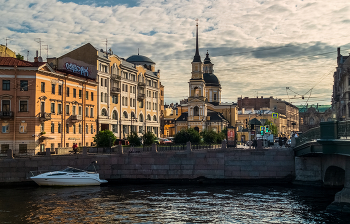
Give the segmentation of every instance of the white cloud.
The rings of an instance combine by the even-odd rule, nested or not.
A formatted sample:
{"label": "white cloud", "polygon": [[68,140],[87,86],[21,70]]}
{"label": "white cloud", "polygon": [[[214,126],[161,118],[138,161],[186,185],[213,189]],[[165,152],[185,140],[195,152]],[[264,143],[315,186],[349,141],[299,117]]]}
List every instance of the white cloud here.
{"label": "white cloud", "polygon": [[[318,100],[322,104],[328,104],[332,93],[332,73],[335,69],[336,55],[336,47],[349,44],[342,48],[345,56],[350,49],[347,30],[350,23],[350,4],[343,1],[315,1],[287,0],[283,1],[273,0],[262,1],[256,0],[219,0],[215,1],[205,0],[141,0],[138,6],[115,5],[111,6],[80,5],[73,3],[64,3],[53,0],[0,0],[0,23],[0,43],[4,44],[6,37],[12,38],[8,46],[26,56],[26,51],[30,50],[30,58],[34,58],[34,52],[40,47],[33,38],[40,38],[50,46],[49,56],[59,56],[88,42],[99,48],[103,48],[106,37],[115,54],[125,58],[137,52],[140,47],[140,53],[149,57],[157,63],[157,69],[161,69],[161,79],[165,87],[166,103],[175,102],[188,96],[188,82],[191,72],[190,64],[193,58],[195,43],[194,35],[195,29],[195,18],[199,19],[200,53],[203,61],[208,48],[217,75],[222,85],[223,101],[236,101],[238,96],[252,96],[261,95],[288,98],[285,86],[303,95],[317,83],[312,93],[314,103]],[[317,58],[302,56],[319,54],[334,50],[333,54],[321,55]],[[319,80],[326,73],[330,73],[321,82],[317,84]],[[263,48],[280,47],[279,49],[269,51]],[[305,103],[305,100],[295,99],[294,103]],[[42,55],[46,56],[43,50]]]}

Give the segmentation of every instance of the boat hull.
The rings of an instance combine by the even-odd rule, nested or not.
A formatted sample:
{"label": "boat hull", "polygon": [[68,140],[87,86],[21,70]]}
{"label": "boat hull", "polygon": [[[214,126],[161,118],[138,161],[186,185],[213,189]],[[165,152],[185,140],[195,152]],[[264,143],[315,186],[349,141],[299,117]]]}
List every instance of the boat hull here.
{"label": "boat hull", "polygon": [[70,178],[55,178],[57,179],[49,178],[45,178],[36,177],[38,178],[32,177],[31,179],[36,182],[39,186],[92,186],[96,185],[97,186],[101,184],[102,183],[107,183],[107,181],[103,180],[99,180],[88,178],[78,178],[74,179]]}

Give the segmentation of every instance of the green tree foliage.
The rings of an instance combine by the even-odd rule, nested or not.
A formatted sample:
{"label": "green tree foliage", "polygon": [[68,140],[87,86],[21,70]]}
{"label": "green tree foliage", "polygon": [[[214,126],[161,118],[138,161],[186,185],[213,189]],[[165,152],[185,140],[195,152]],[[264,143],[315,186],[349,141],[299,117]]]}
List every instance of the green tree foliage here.
{"label": "green tree foliage", "polygon": [[277,136],[278,134],[278,130],[276,125],[273,125],[275,124],[270,121],[268,119],[265,123],[265,127],[267,124],[269,127],[269,129],[274,136]]}
{"label": "green tree foliage", "polygon": [[156,136],[151,132],[148,132],[144,134],[143,137],[144,145],[151,145],[156,140]]}
{"label": "green tree foliage", "polygon": [[226,137],[224,130],[219,133],[216,132],[212,130],[203,130],[205,131],[201,132],[201,136],[203,137],[203,141],[208,144],[220,144]]}
{"label": "green tree foliage", "polygon": [[24,56],[22,56],[22,55],[18,53],[16,56],[16,58],[20,60],[24,60]]}
{"label": "green tree foliage", "polygon": [[106,147],[113,146],[114,142],[115,142],[116,138],[112,131],[108,130],[102,130],[104,131],[100,131],[95,135],[94,140],[95,144],[96,143],[98,147]]}
{"label": "green tree foliage", "polygon": [[192,128],[188,128],[190,129],[182,130],[175,135],[174,138],[174,142],[177,144],[186,144],[189,140],[192,144],[196,144],[200,143],[201,139],[199,132],[198,132]]}
{"label": "green tree foliage", "polygon": [[138,136],[136,132],[131,132],[129,136],[128,135],[127,139],[131,145],[138,146],[142,145],[141,144],[141,140]]}

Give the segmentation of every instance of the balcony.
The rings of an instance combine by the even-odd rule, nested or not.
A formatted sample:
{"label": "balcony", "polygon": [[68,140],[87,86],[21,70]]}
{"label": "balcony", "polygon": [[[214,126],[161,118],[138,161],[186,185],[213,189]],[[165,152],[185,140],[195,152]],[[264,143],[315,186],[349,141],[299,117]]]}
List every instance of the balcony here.
{"label": "balcony", "polygon": [[40,113],[39,116],[40,120],[43,121],[51,120],[51,113],[50,113],[42,112],[44,113]]}
{"label": "balcony", "polygon": [[121,89],[118,87],[112,87],[111,89],[111,93],[117,94],[121,92]]}
{"label": "balcony", "polygon": [[120,75],[112,74],[111,77],[112,80],[121,80],[121,76]]}
{"label": "balcony", "polygon": [[12,111],[0,111],[0,119],[9,119],[13,118],[14,114]]}
{"label": "balcony", "polygon": [[142,82],[138,82],[138,86],[141,87],[145,87],[146,85],[146,83]]}
{"label": "balcony", "polygon": [[82,121],[82,115],[71,115],[71,122],[77,122]]}
{"label": "balcony", "polygon": [[137,99],[140,100],[146,99],[145,98],[145,94],[141,93],[138,93]]}

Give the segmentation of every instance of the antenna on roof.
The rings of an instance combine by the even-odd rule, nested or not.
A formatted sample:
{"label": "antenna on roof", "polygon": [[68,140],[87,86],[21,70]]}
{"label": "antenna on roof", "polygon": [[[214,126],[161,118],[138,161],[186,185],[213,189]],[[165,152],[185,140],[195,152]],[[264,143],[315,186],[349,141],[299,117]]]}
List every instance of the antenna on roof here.
{"label": "antenna on roof", "polygon": [[138,49],[138,56],[139,54],[139,47]]}
{"label": "antenna on roof", "polygon": [[27,60],[28,62],[29,51],[28,49],[27,52]]}
{"label": "antenna on roof", "polygon": [[33,39],[38,43],[39,43],[40,47],[40,58],[41,56],[41,43],[44,41],[41,41],[41,38],[37,38]]}
{"label": "antenna on roof", "polygon": [[[49,49],[53,49],[48,47],[50,46],[48,45],[44,45],[42,46],[47,48],[43,50],[47,50],[47,59],[48,59],[48,53]],[[46,60],[46,61],[47,61],[47,60]]]}
{"label": "antenna on roof", "polygon": [[8,38],[5,38],[6,42],[6,49],[7,47],[7,41],[12,39]]}

